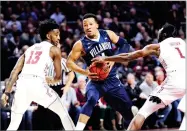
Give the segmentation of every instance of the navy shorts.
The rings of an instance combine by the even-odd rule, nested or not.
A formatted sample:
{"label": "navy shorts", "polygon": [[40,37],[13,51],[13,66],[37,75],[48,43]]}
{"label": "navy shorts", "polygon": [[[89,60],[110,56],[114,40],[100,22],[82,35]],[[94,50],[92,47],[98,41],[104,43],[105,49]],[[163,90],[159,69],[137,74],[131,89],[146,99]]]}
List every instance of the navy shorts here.
{"label": "navy shorts", "polygon": [[114,110],[119,111],[124,118],[127,119],[131,120],[133,117],[133,115],[131,111],[132,103],[132,102],[129,97],[125,90],[124,86],[116,76],[114,76],[109,78],[108,78],[104,81],[98,82],[90,81],[87,83],[87,87],[86,88],[87,92],[86,96],[88,100],[89,96],[89,94],[94,94],[94,99],[98,100],[102,97],[104,97],[105,100]]}

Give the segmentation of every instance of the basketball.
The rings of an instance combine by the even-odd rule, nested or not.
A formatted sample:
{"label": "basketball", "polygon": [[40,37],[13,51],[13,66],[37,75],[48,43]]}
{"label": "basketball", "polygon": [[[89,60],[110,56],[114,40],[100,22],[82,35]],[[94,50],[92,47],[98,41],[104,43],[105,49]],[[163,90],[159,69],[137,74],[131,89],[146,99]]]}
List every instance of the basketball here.
{"label": "basketball", "polygon": [[99,78],[99,80],[105,80],[109,74],[110,68],[108,64],[108,63],[105,62],[101,63],[96,63],[94,62],[90,65],[89,70],[91,73],[97,73]]}

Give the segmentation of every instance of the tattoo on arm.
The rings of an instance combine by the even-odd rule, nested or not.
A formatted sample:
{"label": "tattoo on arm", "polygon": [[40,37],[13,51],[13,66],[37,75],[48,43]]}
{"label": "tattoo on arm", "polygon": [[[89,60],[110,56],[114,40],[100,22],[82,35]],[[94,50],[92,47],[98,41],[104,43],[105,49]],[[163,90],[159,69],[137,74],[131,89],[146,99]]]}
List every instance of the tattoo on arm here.
{"label": "tattoo on arm", "polygon": [[11,73],[6,85],[6,89],[5,92],[11,92],[12,87],[15,82],[17,79],[19,73],[22,69],[24,64],[25,57],[23,54],[18,60],[14,68]]}

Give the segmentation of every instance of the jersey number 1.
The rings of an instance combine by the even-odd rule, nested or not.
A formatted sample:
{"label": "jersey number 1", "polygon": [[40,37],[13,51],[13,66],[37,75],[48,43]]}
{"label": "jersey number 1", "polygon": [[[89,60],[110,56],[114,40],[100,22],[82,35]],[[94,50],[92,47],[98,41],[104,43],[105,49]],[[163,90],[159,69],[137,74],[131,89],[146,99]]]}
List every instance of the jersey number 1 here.
{"label": "jersey number 1", "polygon": [[178,47],[174,48],[177,50],[181,58],[185,58],[185,55],[184,57],[181,51]]}
{"label": "jersey number 1", "polygon": [[[27,62],[25,63],[28,64],[35,64],[39,61],[40,57],[40,56],[42,53],[42,51],[35,51],[37,52],[31,51],[31,54]],[[33,59],[33,55],[34,53],[34,57]]]}

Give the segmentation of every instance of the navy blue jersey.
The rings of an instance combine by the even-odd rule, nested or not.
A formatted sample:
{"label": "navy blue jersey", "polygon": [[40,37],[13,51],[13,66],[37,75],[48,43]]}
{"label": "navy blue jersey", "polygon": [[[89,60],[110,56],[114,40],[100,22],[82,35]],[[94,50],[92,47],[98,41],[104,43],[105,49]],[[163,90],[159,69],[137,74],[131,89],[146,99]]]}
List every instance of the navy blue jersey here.
{"label": "navy blue jersey", "polygon": [[[89,65],[93,62],[91,62],[92,59],[98,56],[111,56],[115,55],[115,51],[116,49],[114,45],[110,39],[106,31],[107,30],[101,30],[101,29],[99,30],[100,36],[99,41],[94,41],[90,39],[85,36],[80,39],[82,43],[83,47],[84,50],[86,54],[83,57],[85,61],[87,64],[87,66],[91,66]],[[115,64],[110,72],[109,77],[112,76],[116,75],[116,67]]]}

